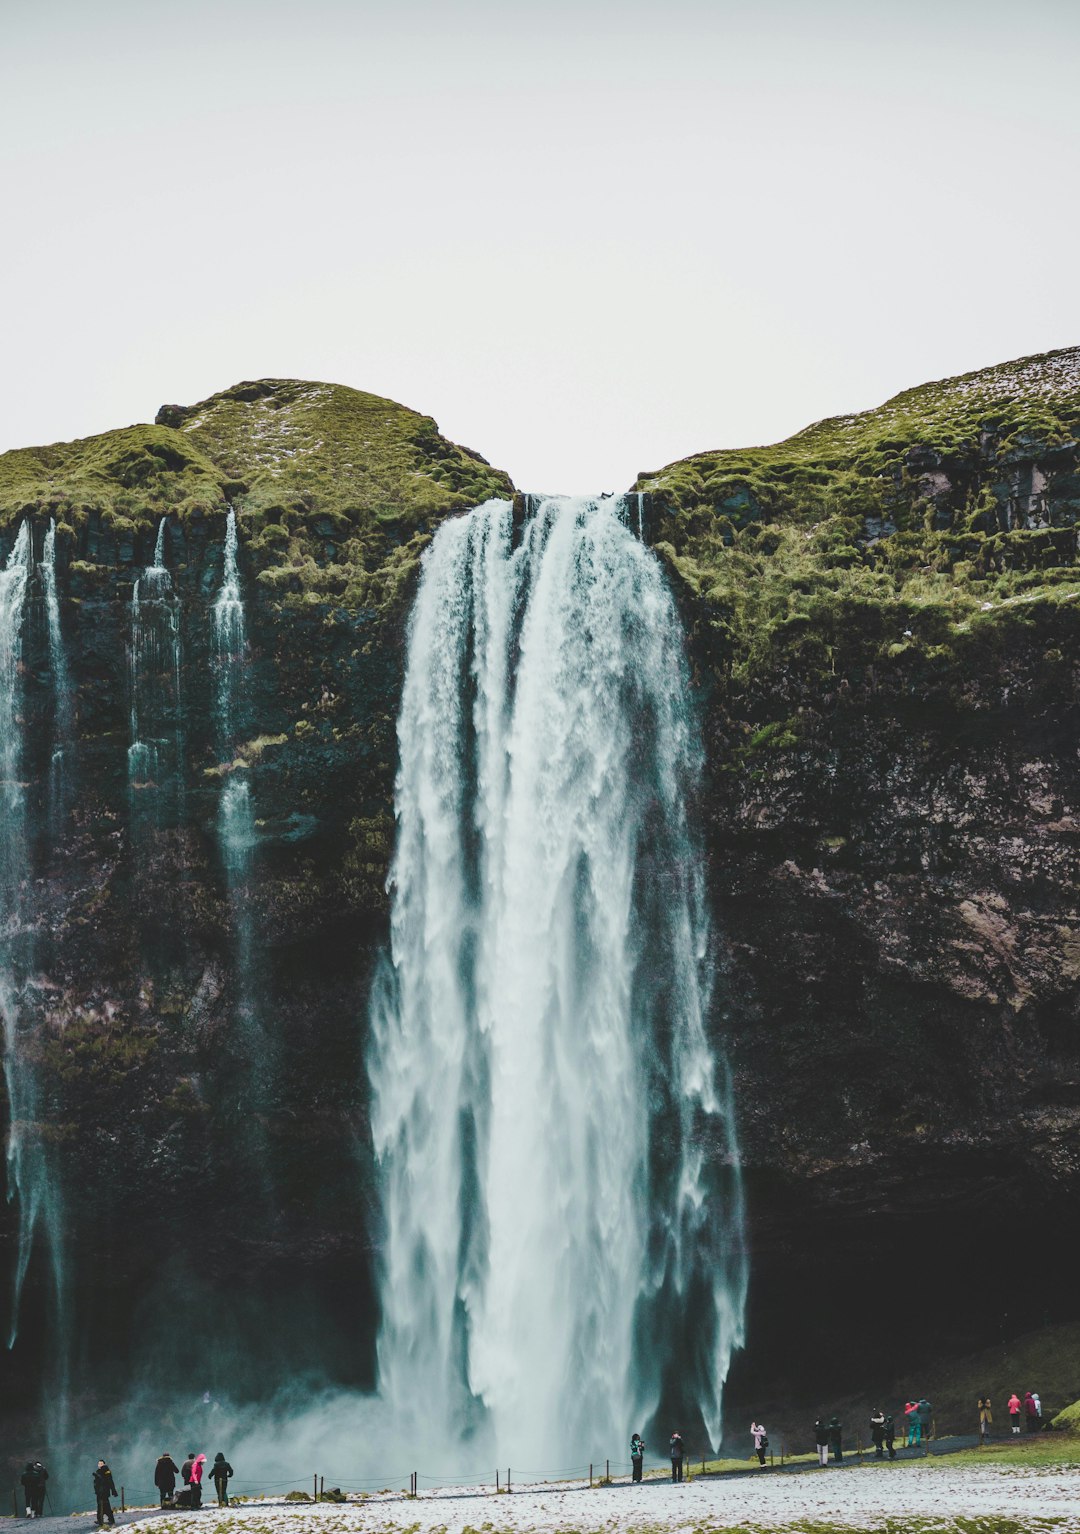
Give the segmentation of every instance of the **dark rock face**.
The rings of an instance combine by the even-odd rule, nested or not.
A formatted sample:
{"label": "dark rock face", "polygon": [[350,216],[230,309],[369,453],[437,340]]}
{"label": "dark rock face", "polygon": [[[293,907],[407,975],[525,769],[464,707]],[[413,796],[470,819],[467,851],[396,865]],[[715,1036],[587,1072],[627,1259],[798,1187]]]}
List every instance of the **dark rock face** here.
{"label": "dark rock face", "polygon": [[[250,659],[244,678],[249,767],[258,820],[253,876],[241,893],[253,936],[249,970],[266,1069],[253,1070],[233,1035],[241,979],[216,827],[222,776],[213,741],[209,644],[211,598],[221,578],[221,525],[183,540],[174,532],[169,556],[181,609],[183,722],[187,778],[182,803],[142,818],[127,773],[130,606],[133,579],[151,555],[144,538],[132,550],[137,564],[74,561],[59,570],[69,661],[78,701],[77,770],[70,819],[54,838],[45,818],[45,766],[33,741],[45,732],[47,672],[37,603],[29,610],[29,719],[36,975],[22,998],[48,1114],[40,1130],[52,1143],[65,1197],[66,1263],[87,1380],[126,1357],[147,1360],[176,1338],[170,1378],[186,1379],[185,1327],[221,1326],[230,1336],[229,1375],[245,1352],[252,1360],[252,1385],[299,1356],[330,1379],[372,1380],[371,1332],[350,1319],[372,1313],[370,1172],[362,1059],[364,1006],[371,966],[385,929],[385,878],[392,832],[393,729],[401,667],[400,637],[375,619],[311,609],[285,613],[248,580]],[[11,1358],[23,1389],[32,1392],[47,1349],[45,1264],[31,1266],[24,1326]],[[5,1204],[2,1245],[5,1271],[14,1269],[15,1223]],[[206,1388],[212,1353],[191,1358],[191,1385]]]}

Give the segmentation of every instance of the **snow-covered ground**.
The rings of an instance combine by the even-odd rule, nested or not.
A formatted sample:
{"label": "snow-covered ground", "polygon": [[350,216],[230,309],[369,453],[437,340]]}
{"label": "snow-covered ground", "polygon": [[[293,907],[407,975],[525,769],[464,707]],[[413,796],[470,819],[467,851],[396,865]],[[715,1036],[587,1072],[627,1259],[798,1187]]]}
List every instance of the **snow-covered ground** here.
{"label": "snow-covered ground", "polygon": [[[252,1502],[224,1509],[206,1508],[198,1522],[227,1525],[230,1534],[461,1534],[465,1529],[480,1534],[579,1534],[579,1530],[618,1534],[740,1529],[777,1531],[821,1524],[852,1529],[952,1530],[955,1518],[1005,1520],[1026,1530],[1080,1531],[1080,1466],[965,1467],[953,1469],[939,1464],[869,1465],[859,1468],[729,1477],[675,1485],[660,1481],[589,1488],[580,1484],[525,1487],[506,1496],[483,1487],[424,1492],[416,1499],[379,1494],[344,1504],[291,1504]],[[192,1534],[190,1513],[134,1525],[154,1534]]]}

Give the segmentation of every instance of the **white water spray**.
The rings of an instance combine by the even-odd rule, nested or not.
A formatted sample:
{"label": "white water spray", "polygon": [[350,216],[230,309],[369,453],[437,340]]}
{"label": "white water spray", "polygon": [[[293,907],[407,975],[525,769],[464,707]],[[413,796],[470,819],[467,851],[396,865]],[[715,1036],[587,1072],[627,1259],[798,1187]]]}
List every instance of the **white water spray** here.
{"label": "white water spray", "polygon": [[618,1453],[631,1429],[645,1427],[658,1406],[698,1411],[712,1443],[719,1439],[721,1393],[732,1350],[741,1343],[746,1280],[739,1171],[729,1088],[707,1039],[710,979],[702,864],[687,812],[701,769],[677,614],[656,559],[627,528],[625,503],[541,501],[515,545],[511,504],[496,500],[442,527],[427,555],[414,612],[400,720],[391,953],[372,1000],[372,1121],[384,1212],[380,1389],[398,1421],[431,1451],[471,1437],[522,1470],[554,1471]]}

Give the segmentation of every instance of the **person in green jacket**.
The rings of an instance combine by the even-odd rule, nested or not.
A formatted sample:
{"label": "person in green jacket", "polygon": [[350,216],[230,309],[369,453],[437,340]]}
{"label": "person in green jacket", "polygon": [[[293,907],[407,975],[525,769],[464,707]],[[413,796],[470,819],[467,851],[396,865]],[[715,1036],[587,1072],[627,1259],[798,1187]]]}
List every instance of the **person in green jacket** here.
{"label": "person in green jacket", "polygon": [[642,1482],[643,1457],[645,1445],[641,1435],[635,1432],[632,1436],[630,1443],[630,1450],[632,1466],[632,1482]]}

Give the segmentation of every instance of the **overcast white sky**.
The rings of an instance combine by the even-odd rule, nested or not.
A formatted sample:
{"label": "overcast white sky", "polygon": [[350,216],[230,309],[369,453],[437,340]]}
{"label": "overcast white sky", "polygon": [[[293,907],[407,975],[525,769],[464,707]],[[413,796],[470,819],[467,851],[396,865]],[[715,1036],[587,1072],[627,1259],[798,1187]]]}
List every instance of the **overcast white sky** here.
{"label": "overcast white sky", "polygon": [[444,431],[508,470],[524,489],[585,492],[624,488],[638,472],[704,448],[775,440],[823,415],[869,407],[909,384],[1080,340],[1080,5],[1074,0],[755,0],[502,0],[166,0],[0,0],[0,357],[0,448],[80,436],[152,417],[162,401],[191,402],[246,377],[295,376],[353,384],[433,414]]}

